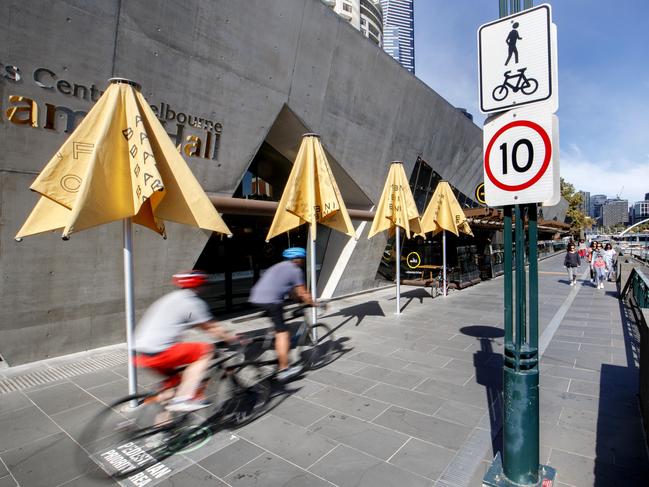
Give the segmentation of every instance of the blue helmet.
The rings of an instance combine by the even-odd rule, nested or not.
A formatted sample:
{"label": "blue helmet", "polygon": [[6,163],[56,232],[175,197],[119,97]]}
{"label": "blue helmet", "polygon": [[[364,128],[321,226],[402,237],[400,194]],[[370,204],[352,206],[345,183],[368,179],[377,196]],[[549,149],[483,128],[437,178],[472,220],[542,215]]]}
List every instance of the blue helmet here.
{"label": "blue helmet", "polygon": [[306,259],[306,253],[305,249],[298,247],[292,247],[285,250],[282,255],[286,260],[299,259]]}

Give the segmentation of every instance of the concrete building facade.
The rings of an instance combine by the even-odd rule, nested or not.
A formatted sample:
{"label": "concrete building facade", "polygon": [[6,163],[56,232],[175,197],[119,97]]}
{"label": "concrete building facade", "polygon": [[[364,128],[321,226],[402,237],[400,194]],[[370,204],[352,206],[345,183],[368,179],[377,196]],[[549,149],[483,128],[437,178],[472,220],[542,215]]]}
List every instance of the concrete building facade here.
{"label": "concrete building facade", "polygon": [[[402,160],[409,175],[420,156],[462,193],[471,195],[482,178],[482,131],[430,88],[400,67],[384,52],[318,0],[249,0],[245,2],[186,0],[166,1],[81,0],[51,3],[46,16],[39,0],[6,0],[0,4],[0,16],[8,20],[0,33],[0,147],[0,264],[3,278],[0,282],[0,356],[11,365],[115,343],[124,340],[124,312],[121,222],[117,222],[75,234],[65,243],[56,233],[32,236],[17,244],[13,238],[38,199],[27,188],[100,95],[110,77],[124,77],[140,82],[144,94],[208,195],[278,200],[304,132],[318,132],[348,208],[369,211],[378,201],[390,161]],[[134,229],[135,301],[138,316],[154,299],[170,289],[169,277],[174,271],[200,266],[223,276],[224,310],[245,301],[245,286],[279,255],[288,237],[293,245],[305,236],[298,232],[264,243],[270,216],[224,214],[224,219],[235,235],[231,240],[179,225],[167,224],[167,241],[147,229]],[[353,220],[360,239],[352,240],[335,232],[318,231],[318,287],[327,298],[376,287],[376,272],[386,244],[386,235],[367,240],[368,221]]]}
{"label": "concrete building facade", "polygon": [[632,214],[633,212],[631,223],[636,223],[649,218],[649,199],[644,201],[639,201],[634,204],[632,208]]}
{"label": "concrete building facade", "polygon": [[582,201],[580,205],[580,209],[584,214],[588,216],[592,216],[591,213],[591,205],[590,192],[584,191],[578,191],[582,198]]}
{"label": "concrete building facade", "polygon": [[602,207],[602,225],[606,227],[610,227],[622,224],[627,224],[629,221],[629,206],[627,200],[617,199],[607,199]]}
{"label": "concrete building facade", "polygon": [[602,194],[598,194],[590,196],[591,207],[591,211],[590,215],[594,218],[601,224],[602,212],[602,208],[607,200],[607,196]]}

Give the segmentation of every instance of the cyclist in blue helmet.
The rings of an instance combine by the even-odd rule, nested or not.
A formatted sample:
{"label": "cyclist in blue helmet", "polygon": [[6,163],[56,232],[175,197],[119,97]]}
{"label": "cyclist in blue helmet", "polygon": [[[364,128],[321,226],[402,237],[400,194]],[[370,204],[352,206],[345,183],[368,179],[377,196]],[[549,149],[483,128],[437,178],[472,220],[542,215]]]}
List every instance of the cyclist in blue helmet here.
{"label": "cyclist in blue helmet", "polygon": [[283,312],[285,297],[290,294],[306,304],[315,307],[316,303],[306,288],[302,269],[306,256],[305,249],[297,247],[290,247],[283,252],[284,261],[276,264],[269,268],[252,288],[249,301],[267,312],[273,323],[275,330],[275,348],[278,358],[278,367],[279,371],[277,377],[280,381],[289,379],[299,371],[298,367],[288,368],[288,354],[290,346],[290,338],[289,329],[284,320]]}

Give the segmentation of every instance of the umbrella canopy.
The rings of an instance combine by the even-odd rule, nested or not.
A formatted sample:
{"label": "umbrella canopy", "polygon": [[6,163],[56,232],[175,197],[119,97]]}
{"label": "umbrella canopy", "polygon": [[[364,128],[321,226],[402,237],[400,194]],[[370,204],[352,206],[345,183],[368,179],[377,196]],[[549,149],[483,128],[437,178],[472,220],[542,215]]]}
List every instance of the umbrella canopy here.
{"label": "umbrella canopy", "polygon": [[466,217],[449,184],[447,181],[440,181],[437,186],[429,203],[421,219],[421,234],[432,232],[433,236],[443,230],[447,230],[453,233],[457,236],[461,232],[473,236],[472,232]]}
{"label": "umbrella canopy", "polygon": [[305,134],[267,236],[267,240],[306,223],[310,224],[312,241],[316,238],[316,224],[319,223],[351,236],[355,237],[355,232],[343,200],[329,165],[318,135],[314,134]]}
{"label": "umbrella canopy", "polygon": [[421,232],[419,219],[419,215],[403,166],[402,162],[392,162],[390,168],[368,237],[368,239],[382,231],[400,227],[405,230],[407,238],[410,238],[411,232],[417,234]]}
{"label": "umbrella canopy", "polygon": [[42,196],[16,236],[17,238],[53,230],[62,230],[62,238],[68,238],[70,234],[106,223],[132,217],[133,221],[164,235],[164,219],[226,234],[231,233],[208,198],[139,90],[132,83],[120,82],[111,84],[92,109],[38,176],[30,188]]}
{"label": "umbrella canopy", "polygon": [[123,220],[126,332],[128,355],[129,394],[137,393],[137,379],[133,359],[135,352],[133,334],[135,317],[132,248],[132,221],[164,235],[164,219],[226,234],[230,232],[135,84],[127,80],[114,79],[103,95],[38,176],[30,188],[42,196],[16,236],[17,241],[26,236],[53,230],[62,230],[62,237],[66,239],[73,233],[117,220]]}

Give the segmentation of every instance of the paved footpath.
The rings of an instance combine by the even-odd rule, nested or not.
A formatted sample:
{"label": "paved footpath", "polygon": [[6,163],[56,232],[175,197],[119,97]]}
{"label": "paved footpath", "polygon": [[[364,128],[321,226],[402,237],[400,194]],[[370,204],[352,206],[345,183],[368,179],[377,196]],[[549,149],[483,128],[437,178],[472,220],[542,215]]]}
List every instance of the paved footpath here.
{"label": "paved footpath", "polygon": [[[333,302],[323,321],[340,326],[336,337],[346,337],[349,350],[342,358],[289,385],[292,392],[259,420],[239,430],[216,434],[208,445],[179,459],[173,474],[158,486],[342,486],[455,487],[478,486],[501,442],[502,342],[502,277],[434,300],[421,288],[403,288],[402,315],[395,316],[394,287]],[[607,282],[605,290],[597,290],[587,281],[571,287],[562,271],[562,255],[540,262],[541,432],[541,461],[558,469],[556,486],[649,486],[649,465],[638,412],[636,338],[633,328],[624,320],[614,284]],[[103,486],[84,474],[75,460],[81,450],[77,440],[82,427],[106,402],[126,393],[125,351],[123,345],[6,370],[0,376],[0,487]],[[145,385],[154,379],[142,374],[140,383]],[[247,322],[248,329],[260,322]]]}

